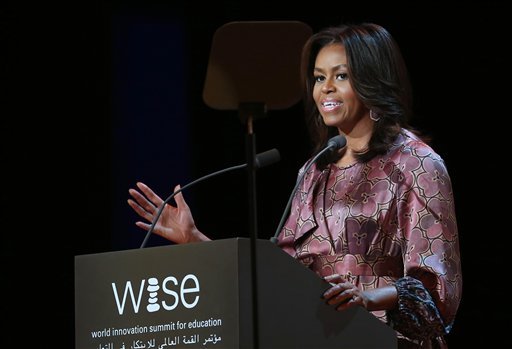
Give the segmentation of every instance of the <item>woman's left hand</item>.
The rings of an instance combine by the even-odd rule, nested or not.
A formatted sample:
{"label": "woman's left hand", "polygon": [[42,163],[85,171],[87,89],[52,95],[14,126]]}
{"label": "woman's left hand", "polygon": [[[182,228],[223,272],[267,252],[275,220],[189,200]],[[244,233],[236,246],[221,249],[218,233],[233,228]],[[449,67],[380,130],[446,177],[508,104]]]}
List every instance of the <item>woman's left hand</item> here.
{"label": "woman's left hand", "polygon": [[332,285],[328,290],[324,292],[323,297],[327,302],[327,304],[334,306],[336,310],[341,311],[357,305],[367,308],[368,299],[364,292],[339,274],[334,274],[323,278]]}

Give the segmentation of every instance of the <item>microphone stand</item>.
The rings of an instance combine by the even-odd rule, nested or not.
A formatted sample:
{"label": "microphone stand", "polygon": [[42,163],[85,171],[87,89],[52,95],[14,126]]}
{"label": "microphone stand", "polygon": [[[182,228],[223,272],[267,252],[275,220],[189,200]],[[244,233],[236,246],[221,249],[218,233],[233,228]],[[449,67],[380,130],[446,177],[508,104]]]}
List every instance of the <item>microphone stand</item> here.
{"label": "microphone stand", "polygon": [[248,197],[249,219],[250,243],[250,258],[252,289],[252,305],[253,337],[254,349],[259,349],[258,297],[257,251],[256,248],[258,234],[257,231],[257,209],[256,186],[256,163],[255,150],[256,146],[255,135],[253,125],[254,120],[261,117],[265,114],[265,107],[264,103],[240,103],[239,108],[239,115],[241,121],[245,123],[247,127],[246,140],[246,155],[248,167]]}
{"label": "microphone stand", "polygon": [[[203,94],[203,98],[206,104],[215,109],[224,110],[238,109],[243,122],[247,126],[246,149],[248,169],[249,221],[251,252],[254,343],[254,348],[259,348],[257,290],[256,250],[257,236],[255,156],[255,140],[253,123],[258,117],[265,116],[265,109],[285,109],[297,103],[301,97],[300,80],[300,58],[303,45],[312,33],[312,29],[304,23],[297,21],[248,21],[244,22],[229,22],[217,29],[213,38]],[[268,81],[283,81],[287,84],[269,84]]]}

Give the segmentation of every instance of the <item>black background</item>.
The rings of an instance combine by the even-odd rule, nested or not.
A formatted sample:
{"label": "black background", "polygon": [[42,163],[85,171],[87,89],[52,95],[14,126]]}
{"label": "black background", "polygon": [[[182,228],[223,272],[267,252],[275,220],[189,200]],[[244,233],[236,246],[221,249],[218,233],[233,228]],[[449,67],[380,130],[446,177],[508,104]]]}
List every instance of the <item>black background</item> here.
{"label": "black background", "polygon": [[[482,1],[461,5],[427,2],[388,3],[384,2],[311,2],[287,4],[233,1],[179,4],[150,1],[114,2],[75,1],[67,4],[29,3],[4,4],[1,15],[2,173],[2,316],[7,322],[3,344],[42,343],[64,348],[74,347],[73,272],[74,256],[137,247],[145,235],[133,225],[137,217],[127,208],[128,189],[137,180],[146,181],[145,170],[141,168],[141,177],[120,179],[113,175],[120,140],[113,136],[112,100],[119,82],[112,76],[115,51],[112,27],[120,15],[135,15],[159,22],[179,18],[184,30],[184,95],[189,125],[187,129],[188,149],[161,167],[161,174],[152,170],[152,178],[161,178],[154,188],[164,197],[177,182],[168,180],[171,172],[187,162],[189,176],[178,180],[183,184],[208,173],[244,161],[244,129],[235,112],[214,111],[206,106],[201,98],[212,36],[217,28],[230,21],[263,20],[298,20],[309,24],[314,31],[344,21],[373,21],[386,27],[398,41],[409,67],[414,89],[416,118],[411,122],[433,138],[433,146],[445,159],[452,178],[459,225],[464,283],[463,299],[453,331],[448,337],[451,347],[502,343],[506,338],[504,322],[497,319],[505,310],[507,295],[505,291],[508,234],[507,205],[501,201],[507,187],[506,171],[499,161],[505,157],[505,123],[510,116],[507,77],[509,66],[504,63],[510,40],[505,7],[502,2]],[[258,230],[262,238],[270,237],[274,232],[294,183],[297,170],[308,155],[309,143],[303,123],[302,108],[298,105],[283,111],[269,111],[268,117],[255,123],[258,151],[278,147],[283,158],[280,163],[258,173]],[[246,177],[240,173],[217,178],[190,191],[187,196],[199,228],[214,238],[247,235]],[[153,147],[173,147],[173,133],[162,132],[157,138],[147,135]],[[131,227],[120,226],[114,218],[120,207],[127,210],[124,220]],[[151,244],[162,244],[155,236]]]}

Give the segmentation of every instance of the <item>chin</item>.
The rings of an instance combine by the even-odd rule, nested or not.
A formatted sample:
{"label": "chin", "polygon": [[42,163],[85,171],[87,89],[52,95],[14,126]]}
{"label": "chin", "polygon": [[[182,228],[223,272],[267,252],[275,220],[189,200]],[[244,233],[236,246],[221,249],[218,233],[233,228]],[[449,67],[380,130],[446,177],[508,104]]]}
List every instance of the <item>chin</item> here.
{"label": "chin", "polygon": [[326,126],[331,127],[338,127],[339,123],[340,125],[340,120],[336,119],[333,117],[323,117],[323,121]]}

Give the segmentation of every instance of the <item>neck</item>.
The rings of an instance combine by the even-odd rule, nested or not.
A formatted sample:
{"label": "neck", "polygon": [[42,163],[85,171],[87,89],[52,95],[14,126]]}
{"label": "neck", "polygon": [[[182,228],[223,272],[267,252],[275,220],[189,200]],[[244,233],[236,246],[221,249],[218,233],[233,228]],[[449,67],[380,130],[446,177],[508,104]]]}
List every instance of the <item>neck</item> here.
{"label": "neck", "polygon": [[355,160],[354,154],[357,153],[364,152],[367,148],[373,132],[374,122],[368,117],[363,117],[354,125],[349,129],[338,128],[339,132],[346,137],[347,144],[344,156],[350,157]]}

